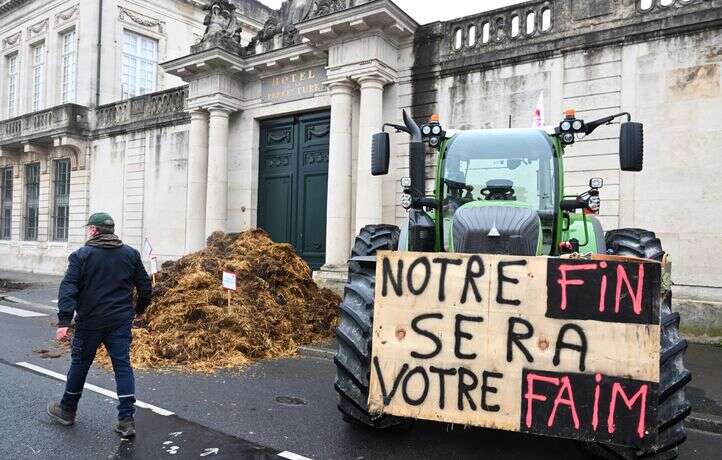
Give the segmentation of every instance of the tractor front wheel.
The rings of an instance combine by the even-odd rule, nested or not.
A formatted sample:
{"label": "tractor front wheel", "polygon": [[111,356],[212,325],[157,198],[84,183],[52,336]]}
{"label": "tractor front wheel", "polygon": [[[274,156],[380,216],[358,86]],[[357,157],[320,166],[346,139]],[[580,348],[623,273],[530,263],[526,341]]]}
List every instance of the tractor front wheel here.
{"label": "tractor front wheel", "polygon": [[[648,449],[640,450],[597,444],[586,444],[585,448],[604,458],[632,460],[647,458],[658,460],[674,459],[678,457],[678,447],[687,439],[683,421],[691,412],[691,406],[685,395],[685,387],[691,380],[691,374],[684,365],[684,355],[688,343],[679,335],[680,314],[672,311],[672,297],[671,286],[667,286],[667,291],[663,293],[661,304],[660,343],[660,376],[657,415],[657,429],[658,439],[656,444]],[[630,256],[650,259],[662,262],[665,254],[660,241],[653,232],[641,229],[621,229],[607,232],[606,241],[608,252],[613,255]]]}
{"label": "tractor front wheel", "polygon": [[372,341],[376,262],[375,258],[377,251],[398,249],[400,231],[398,227],[386,225],[365,226],[356,239],[349,264],[349,276],[340,310],[340,323],[336,333],[338,348],[334,361],[337,369],[335,388],[340,397],[338,407],[345,422],[375,428],[386,428],[402,424],[402,419],[386,415],[374,416],[368,412],[368,400]]}

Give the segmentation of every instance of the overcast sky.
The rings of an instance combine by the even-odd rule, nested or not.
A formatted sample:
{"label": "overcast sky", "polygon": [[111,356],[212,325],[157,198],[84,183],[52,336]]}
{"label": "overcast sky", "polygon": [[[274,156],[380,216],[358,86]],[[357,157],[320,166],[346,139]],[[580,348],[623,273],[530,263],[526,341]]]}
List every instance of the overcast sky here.
{"label": "overcast sky", "polygon": [[[395,2],[418,22],[423,24],[439,20],[447,20],[481,12],[522,2],[518,0],[395,0]],[[283,0],[259,0],[263,3],[275,8],[279,8]]]}

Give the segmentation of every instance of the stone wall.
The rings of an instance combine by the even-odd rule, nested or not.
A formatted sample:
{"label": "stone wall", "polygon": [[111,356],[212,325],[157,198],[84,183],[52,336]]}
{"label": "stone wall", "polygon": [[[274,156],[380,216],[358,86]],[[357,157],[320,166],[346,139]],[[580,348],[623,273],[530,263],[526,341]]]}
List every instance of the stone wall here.
{"label": "stone wall", "polygon": [[89,202],[90,212],[105,211],[115,217],[117,234],[127,243],[140,250],[147,238],[160,262],[171,259],[176,259],[184,254],[186,226],[187,176],[189,115],[185,112],[188,92],[187,86],[147,95],[99,107],[96,113],[96,127],[89,167],[91,179]]}
{"label": "stone wall", "polygon": [[621,173],[620,221],[622,225],[647,226],[656,230],[673,258],[676,292],[679,298],[684,298],[688,311],[697,315],[701,328],[717,329],[716,335],[722,335],[721,302],[715,311],[703,301],[714,300],[722,302],[722,271],[715,256],[722,247],[722,223],[717,217],[722,196],[717,184],[722,166],[722,127],[719,123],[722,103],[720,68],[722,64],[722,43],[719,30],[710,30],[694,34],[686,34],[625,47],[623,61],[632,71],[624,73],[623,100],[646,126],[646,171],[641,174]]}
{"label": "stone wall", "polygon": [[[645,12],[637,2],[573,2],[573,8],[566,2],[537,1],[427,27],[417,33],[416,62],[410,86],[412,97],[399,104],[421,118],[436,111],[446,127],[454,129],[499,128],[512,127],[531,127],[534,107],[543,91],[547,125],[557,125],[565,108],[575,108],[581,118],[594,119],[623,111],[631,111],[633,118],[646,124],[646,169],[640,174],[619,172],[618,145],[619,125],[605,126],[567,150],[565,161],[567,194],[583,192],[590,176],[605,178],[601,219],[605,227],[636,226],[652,228],[662,235],[671,253],[677,254],[676,283],[692,286],[722,286],[722,271],[699,256],[721,246],[717,226],[707,223],[703,209],[714,209],[715,193],[704,186],[714,184],[712,177],[699,181],[722,163],[712,152],[720,147],[720,127],[711,125],[720,104],[720,11],[710,2],[680,2],[669,8],[656,7]],[[698,146],[694,161],[681,145]],[[660,30],[654,26],[676,22],[678,27]],[[654,185],[660,183],[671,184],[663,191]],[[519,30],[513,27],[515,17],[520,19]],[[530,14],[534,25],[525,27]],[[693,208],[699,212],[684,213]]]}
{"label": "stone wall", "polygon": [[[582,1],[577,2],[535,1],[458,20],[422,27],[416,34],[414,74],[401,93],[412,95],[399,103],[421,119],[438,112],[447,129],[503,128],[509,126],[526,128],[532,126],[532,113],[543,91],[547,125],[558,125],[565,108],[576,108],[579,117],[589,120],[624,111],[630,112],[635,120],[645,124],[645,170],[640,173],[619,172],[618,145],[619,125],[604,126],[568,149],[565,158],[567,194],[584,192],[590,177],[603,177],[601,220],[605,228],[640,227],[656,231],[674,260],[675,293],[687,303],[686,315],[719,328],[722,294],[722,269],[712,255],[722,248],[722,226],[712,216],[721,203],[716,177],[721,168],[722,129],[719,125],[721,100],[722,28],[722,2],[651,2],[651,9],[643,9],[648,3],[628,0],[608,2]],[[528,30],[525,23],[530,14],[534,19]],[[518,31],[511,21],[520,17]]]}
{"label": "stone wall", "polygon": [[107,211],[116,219],[116,232],[126,243],[140,250],[143,246],[144,240],[148,239],[152,246],[154,255],[158,257],[160,262],[170,259],[177,259],[184,254],[188,145],[188,124],[153,128],[108,136],[95,142],[90,161],[91,179],[90,212]]}

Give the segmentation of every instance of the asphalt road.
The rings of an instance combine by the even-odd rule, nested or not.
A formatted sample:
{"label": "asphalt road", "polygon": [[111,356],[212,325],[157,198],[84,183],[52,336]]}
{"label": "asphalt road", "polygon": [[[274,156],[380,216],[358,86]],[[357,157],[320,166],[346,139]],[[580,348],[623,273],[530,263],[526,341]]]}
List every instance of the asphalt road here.
{"label": "asphalt road", "polygon": [[0,426],[4,427],[0,441],[0,452],[3,458],[14,459],[37,458],[87,459],[96,458],[159,458],[163,457],[198,458],[204,454],[218,458],[238,458],[279,459],[278,452],[188,421],[175,416],[160,416],[148,410],[139,410],[136,416],[137,427],[143,434],[135,439],[122,439],[110,430],[110,424],[115,416],[115,401],[111,399],[86,390],[83,399],[84,409],[81,421],[71,428],[63,427],[52,422],[44,415],[45,405],[49,395],[63,392],[63,383],[28,371],[0,360],[0,400],[4,401],[3,409],[0,413]]}
{"label": "asphalt road", "polygon": [[[46,402],[61,396],[63,385],[60,381],[16,365],[25,362],[61,374],[67,371],[68,359],[65,353],[56,358],[44,358],[32,350],[47,349],[54,352],[53,335],[55,316],[46,308],[0,301],[4,305],[28,312],[37,312],[48,316],[26,317],[0,312],[0,458],[199,458],[204,452],[208,458],[278,458],[277,453],[294,458],[289,452],[311,458],[356,459],[414,458],[433,459],[493,458],[498,459],[586,459],[575,442],[506,432],[419,422],[409,429],[378,432],[353,428],[342,422],[335,407],[336,397],[333,388],[334,367],[331,361],[314,358],[300,358],[261,362],[242,371],[226,371],[211,375],[146,372],[137,373],[137,398],[174,414],[168,417],[144,409],[137,412],[139,435],[134,442],[121,441],[111,430],[115,415],[115,400],[86,390],[82,399],[77,424],[68,429],[51,424],[44,412]],[[718,459],[722,450],[722,436],[689,430],[689,439],[682,449],[682,458]],[[18,296],[39,305],[53,305],[54,290],[47,286]],[[112,375],[94,367],[87,382],[108,390],[115,390]]]}

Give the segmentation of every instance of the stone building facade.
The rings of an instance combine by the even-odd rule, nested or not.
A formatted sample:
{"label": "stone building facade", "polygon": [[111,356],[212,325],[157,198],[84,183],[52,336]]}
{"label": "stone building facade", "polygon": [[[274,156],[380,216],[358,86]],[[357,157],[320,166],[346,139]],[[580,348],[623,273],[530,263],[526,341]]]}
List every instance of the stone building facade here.
{"label": "stone building facade", "polygon": [[[341,278],[356,230],[369,223],[401,223],[406,214],[399,204],[399,179],[407,174],[407,150],[403,136],[395,137],[390,175],[382,178],[370,176],[370,141],[384,121],[398,121],[404,108],[420,121],[437,112],[446,128],[530,127],[534,107],[543,92],[547,124],[555,124],[570,106],[587,119],[627,111],[646,126],[645,172],[635,174],[618,171],[618,126],[604,127],[568,151],[566,192],[581,192],[590,177],[604,177],[602,220],[606,228],[637,226],[657,231],[674,259],[677,293],[689,318],[721,330],[722,270],[712,255],[722,249],[722,223],[712,217],[722,208],[717,176],[721,170],[722,119],[722,0],[536,0],[451,21],[420,25],[390,0],[291,0],[275,12],[254,1],[110,0],[81,2],[0,0],[0,36],[4,56],[0,78],[4,121],[0,122],[0,167],[11,171],[13,188],[0,205],[9,206],[10,235],[0,242],[0,267],[51,273],[62,272],[68,252],[82,243],[82,221],[90,211],[106,210],[115,216],[120,237],[140,249],[147,239],[159,260],[174,259],[201,247],[212,230],[240,231],[261,226],[277,239],[292,242],[323,280]],[[63,98],[64,30],[77,30],[76,97],[68,104]],[[38,33],[47,39],[46,94],[42,110],[33,110],[33,60]],[[13,118],[8,112],[13,52],[20,56],[21,87]],[[146,50],[156,50],[157,66],[149,78],[129,67]],[[57,208],[68,209],[67,238],[57,238]],[[37,234],[27,233],[29,210],[37,219]],[[433,157],[429,157],[429,176],[433,175]]]}
{"label": "stone building facade", "polygon": [[[0,250],[4,268],[50,273],[62,273],[68,253],[84,243],[83,223],[89,210],[106,206],[105,198],[94,190],[104,190],[107,183],[122,183],[125,188],[117,197],[124,203],[118,216],[126,238],[137,247],[143,242],[143,211],[136,196],[144,193],[141,182],[128,170],[139,167],[133,162],[152,137],[171,121],[183,131],[182,125],[191,118],[183,112],[186,92],[183,80],[161,70],[159,63],[184,55],[204,34],[204,11],[198,2],[175,0],[50,0],[1,0],[0,5],[0,117],[0,166],[3,189]],[[240,19],[246,42],[261,28],[271,11],[256,1],[240,1],[238,9]],[[93,173],[106,154],[123,156],[123,162],[118,169]]]}

